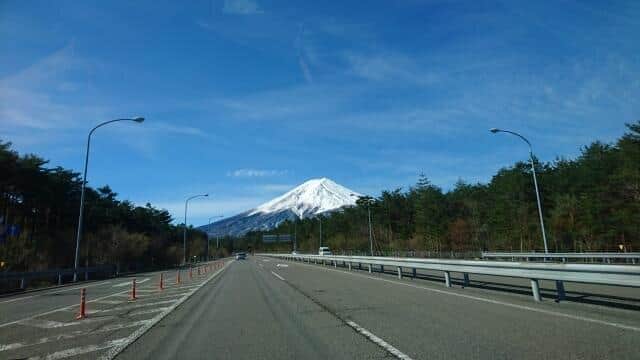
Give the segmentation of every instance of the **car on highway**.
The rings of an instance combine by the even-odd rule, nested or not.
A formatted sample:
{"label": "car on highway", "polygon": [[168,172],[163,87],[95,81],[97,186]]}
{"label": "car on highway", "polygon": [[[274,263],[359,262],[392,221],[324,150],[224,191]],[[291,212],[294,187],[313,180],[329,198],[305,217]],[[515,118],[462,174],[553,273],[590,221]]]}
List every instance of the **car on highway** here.
{"label": "car on highway", "polygon": [[246,253],[242,252],[237,252],[239,253],[236,253],[235,259],[238,260],[242,260],[246,259]]}
{"label": "car on highway", "polygon": [[323,246],[322,246],[319,248],[318,255],[323,256],[332,255],[332,253],[329,247]]}

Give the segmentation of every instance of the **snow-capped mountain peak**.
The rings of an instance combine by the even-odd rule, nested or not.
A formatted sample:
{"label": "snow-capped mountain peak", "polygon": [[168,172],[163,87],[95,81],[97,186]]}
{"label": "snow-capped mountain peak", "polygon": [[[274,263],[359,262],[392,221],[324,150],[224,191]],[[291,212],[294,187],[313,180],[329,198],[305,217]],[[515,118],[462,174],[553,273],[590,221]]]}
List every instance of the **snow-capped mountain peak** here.
{"label": "snow-capped mountain peak", "polygon": [[250,212],[250,215],[261,213],[272,213],[286,210],[290,210],[300,218],[311,216],[325,212],[332,211],[345,206],[353,206],[361,195],[345,187],[340,185],[329,179],[324,178],[312,179],[307,181],[286,193],[270,201],[259,206]]}
{"label": "snow-capped mountain peak", "polygon": [[337,210],[346,206],[353,206],[361,195],[326,178],[318,178],[309,180],[284,194],[253,209],[212,224],[199,227],[203,230],[208,232],[210,236],[230,235],[235,236],[240,236],[250,231],[259,230],[269,230],[275,228],[284,221],[299,218],[306,218]]}

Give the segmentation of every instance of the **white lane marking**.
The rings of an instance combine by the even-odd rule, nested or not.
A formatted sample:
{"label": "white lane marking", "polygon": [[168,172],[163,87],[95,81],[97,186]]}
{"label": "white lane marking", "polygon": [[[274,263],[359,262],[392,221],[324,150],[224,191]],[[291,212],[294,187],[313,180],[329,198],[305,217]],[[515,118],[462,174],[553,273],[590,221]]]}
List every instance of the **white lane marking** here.
{"label": "white lane marking", "polygon": [[[131,286],[133,281],[133,279],[128,281],[113,285],[112,287],[118,287]],[[136,285],[137,285],[141,284],[150,280],[150,278],[144,278],[142,279],[136,279]]]}
{"label": "white lane marking", "polygon": [[[56,312],[65,311],[73,308],[78,305],[73,304],[75,305],[71,305],[55,309],[45,312],[29,316],[25,318],[4,323],[0,324],[0,328],[11,325],[19,323],[19,322],[51,314]],[[92,300],[86,301],[86,303],[93,303],[105,299],[115,296],[127,295],[127,290],[116,293],[97,298]]]}
{"label": "white lane marking", "polygon": [[179,300],[176,299],[170,300],[159,301],[148,303],[131,304],[123,306],[116,307],[108,309],[101,309],[92,311],[88,311],[89,316],[91,314],[108,312],[126,310],[130,310],[145,307],[153,306],[157,305],[173,303]]}
{"label": "white lane marking", "polygon": [[[70,333],[41,338],[31,343],[20,343],[0,344],[0,352],[3,351],[13,350],[21,348],[45,344],[50,342],[66,340],[87,335],[87,330],[77,330]],[[92,330],[90,334],[95,334],[107,332],[133,327],[142,326],[149,322],[151,320],[141,320],[136,322],[108,325],[96,330]]]}
{"label": "white lane marking", "polygon": [[49,360],[55,360],[89,353],[105,349],[112,348],[121,344],[125,342],[126,338],[112,340],[98,345],[90,345],[73,348],[51,353],[41,356],[29,357],[28,360],[38,360],[42,359]]}
{"label": "white lane marking", "polygon": [[5,300],[0,302],[0,304],[13,302],[49,294],[57,294],[70,291],[77,290],[83,288],[88,288],[97,286],[101,286],[110,284],[113,280],[108,280],[106,281],[100,282],[82,286],[68,287],[58,287],[40,292],[37,294]]}
{"label": "white lane marking", "polygon": [[136,311],[129,314],[129,316],[137,316],[142,315],[149,314],[166,311],[170,309],[170,307],[162,307],[158,308],[145,310]]}
{"label": "white lane marking", "polygon": [[20,297],[12,299],[1,301],[0,300],[0,304],[5,303],[15,302],[16,301],[23,300],[35,297],[38,295],[32,295],[30,296]]}
{"label": "white lane marking", "polygon": [[101,317],[97,318],[85,319],[82,321],[62,322],[49,320],[39,319],[27,319],[16,323],[20,325],[28,326],[45,329],[58,328],[62,327],[75,326],[89,323],[94,322],[107,320],[113,317]]}
{"label": "white lane marking", "polygon": [[105,304],[109,304],[113,305],[120,304],[124,303],[124,301],[120,300],[99,300],[101,301],[96,301],[96,303]]}
{"label": "white lane marking", "polygon": [[272,274],[278,278],[283,281],[285,280],[283,277],[276,273],[272,271],[271,272]]}
{"label": "white lane marking", "polygon": [[347,325],[348,325],[361,334],[399,359],[408,360],[412,360],[412,358],[407,355],[403,353],[393,346],[369,331],[352,321],[346,321]]}
{"label": "white lane marking", "polygon": [[262,259],[263,262],[270,262],[270,260],[268,259]]}
{"label": "white lane marking", "polygon": [[102,355],[99,359],[113,359],[128,346],[140,337],[175,309],[188,299],[200,289],[207,284],[220,273],[227,269],[227,267],[235,260],[231,260],[223,264],[225,265],[206,279],[195,289],[190,292],[168,308],[167,310],[162,312],[151,319],[150,322],[142,326],[127,337],[124,342],[111,348],[107,353]]}
{"label": "white lane marking", "polygon": [[611,326],[617,328],[640,332],[640,327],[613,322],[576,315],[567,314],[549,310],[540,309],[529,306],[516,304],[469,295],[457,293],[400,282],[392,280],[368,276],[351,272],[304,264],[296,264],[303,266],[322,270],[338,272],[344,274],[361,277],[372,280],[381,281],[409,287],[438,293],[448,295],[455,296],[477,301],[504,306],[538,313],[566,318],[574,320],[583,321],[603,325]]}
{"label": "white lane marking", "polygon": [[285,268],[289,266],[288,264],[281,264],[279,263],[275,266],[278,267],[283,267]]}

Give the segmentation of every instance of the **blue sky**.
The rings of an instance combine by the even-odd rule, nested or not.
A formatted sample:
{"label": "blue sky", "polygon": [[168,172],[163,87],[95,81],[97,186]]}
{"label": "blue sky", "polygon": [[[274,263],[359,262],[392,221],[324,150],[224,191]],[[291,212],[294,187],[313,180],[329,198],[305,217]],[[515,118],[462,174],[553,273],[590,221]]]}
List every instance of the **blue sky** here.
{"label": "blue sky", "polygon": [[624,123],[640,119],[640,2],[535,1],[383,1],[287,2],[255,0],[179,1],[0,1],[0,139],[12,141],[17,151],[35,153],[51,160],[51,165],[81,170],[87,131],[97,123],[115,118],[142,115],[148,119],[144,124],[122,123],[101,129],[94,135],[88,181],[94,186],[109,184],[124,199],[166,207],[180,220],[184,197],[208,191],[212,197],[192,203],[190,223],[203,224],[208,216],[223,214],[229,216],[257,205],[310,178],[325,176],[360,193],[378,194],[381,190],[414,185],[421,171],[446,190],[460,178],[473,182],[486,182],[500,168],[526,158],[527,148],[514,137],[490,134],[486,129],[497,126],[524,133],[533,143],[537,155],[545,161],[577,155],[580,147],[594,140],[612,141],[624,132]]}

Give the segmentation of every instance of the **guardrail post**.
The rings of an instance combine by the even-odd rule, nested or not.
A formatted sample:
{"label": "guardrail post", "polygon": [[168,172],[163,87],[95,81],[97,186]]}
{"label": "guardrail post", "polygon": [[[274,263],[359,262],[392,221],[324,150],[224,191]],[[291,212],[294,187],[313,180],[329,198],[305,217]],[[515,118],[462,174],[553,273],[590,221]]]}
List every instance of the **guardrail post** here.
{"label": "guardrail post", "polygon": [[469,274],[467,273],[463,273],[463,287],[468,287],[469,285]]}
{"label": "guardrail post", "polygon": [[60,273],[58,273],[58,285],[62,285],[62,274]]}
{"label": "guardrail post", "polygon": [[449,271],[445,271],[444,273],[445,277],[445,286],[447,287],[451,287],[450,273]]}
{"label": "guardrail post", "polygon": [[22,279],[21,277],[20,288],[20,289],[24,290],[26,287],[26,281],[24,277]]}
{"label": "guardrail post", "polygon": [[380,272],[383,273],[384,273],[384,265],[380,265]]}
{"label": "guardrail post", "polygon": [[333,262],[334,268],[337,268],[337,262],[335,259]]}
{"label": "guardrail post", "polygon": [[368,272],[371,273],[372,273],[372,265],[370,264],[368,264]]}
{"label": "guardrail post", "polygon": [[533,296],[535,301],[539,302],[541,299],[540,293],[538,280],[534,279],[531,279],[531,287]]}
{"label": "guardrail post", "polygon": [[358,263],[358,266],[359,270],[362,270],[362,263]]}
{"label": "guardrail post", "polygon": [[397,274],[399,279],[402,279],[402,269],[401,267],[397,267]]}
{"label": "guardrail post", "polygon": [[350,262],[348,262],[348,268],[350,272],[352,269],[352,263]]}
{"label": "guardrail post", "polygon": [[563,281],[556,280],[557,297],[557,301],[561,301],[565,299],[565,290]]}

